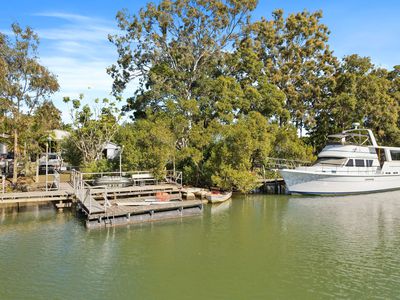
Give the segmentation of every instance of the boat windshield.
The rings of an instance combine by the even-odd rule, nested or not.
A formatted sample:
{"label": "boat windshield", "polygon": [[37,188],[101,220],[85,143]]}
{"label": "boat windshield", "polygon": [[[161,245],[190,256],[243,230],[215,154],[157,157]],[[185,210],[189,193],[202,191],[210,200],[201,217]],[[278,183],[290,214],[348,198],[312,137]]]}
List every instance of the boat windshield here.
{"label": "boat windshield", "polygon": [[366,146],[372,144],[368,135],[356,132],[354,132],[355,130],[348,131],[340,134],[336,134],[330,135],[328,137],[328,144],[331,145],[357,145],[361,146],[366,145]]}
{"label": "boat windshield", "polygon": [[329,157],[325,157],[321,158],[317,158],[319,159],[314,163],[314,166],[335,166],[333,167],[343,166],[344,164],[347,160],[347,158]]}

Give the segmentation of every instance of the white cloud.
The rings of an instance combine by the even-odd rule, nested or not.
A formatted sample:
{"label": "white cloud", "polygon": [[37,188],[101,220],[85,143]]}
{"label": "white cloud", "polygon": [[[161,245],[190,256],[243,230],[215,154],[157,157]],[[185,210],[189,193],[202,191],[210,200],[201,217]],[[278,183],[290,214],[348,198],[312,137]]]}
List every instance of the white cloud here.
{"label": "white cloud", "polygon": [[56,105],[64,111],[63,119],[67,121],[69,117],[62,102],[63,96],[76,97],[81,93],[85,93],[87,99],[110,97],[112,83],[112,79],[106,72],[106,68],[115,62],[117,58],[117,53],[115,48],[107,39],[108,34],[116,34],[118,31],[115,23],[99,18],[90,17],[74,14],[55,12],[43,12],[34,15],[44,18],[57,18],[59,21],[55,27],[44,27],[36,29],[41,40],[40,52],[41,62],[52,72],[57,75],[61,90],[52,97],[55,101]]}

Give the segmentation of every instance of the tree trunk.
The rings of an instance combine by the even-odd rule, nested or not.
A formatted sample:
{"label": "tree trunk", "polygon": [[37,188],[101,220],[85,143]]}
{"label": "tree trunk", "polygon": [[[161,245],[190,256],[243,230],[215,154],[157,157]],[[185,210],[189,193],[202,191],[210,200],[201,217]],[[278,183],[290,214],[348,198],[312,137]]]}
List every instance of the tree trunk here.
{"label": "tree trunk", "polygon": [[13,184],[15,184],[17,183],[18,167],[18,130],[17,128],[14,128],[14,153],[13,170]]}

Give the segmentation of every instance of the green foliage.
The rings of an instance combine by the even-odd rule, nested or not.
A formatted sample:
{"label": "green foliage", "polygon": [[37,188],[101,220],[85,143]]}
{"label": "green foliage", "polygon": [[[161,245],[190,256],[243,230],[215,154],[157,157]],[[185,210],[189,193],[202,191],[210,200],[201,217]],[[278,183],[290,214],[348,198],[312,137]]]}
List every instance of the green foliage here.
{"label": "green foliage", "polygon": [[122,162],[123,167],[130,170],[150,170],[158,178],[164,178],[165,174],[165,168],[167,164],[173,161],[175,147],[172,133],[165,122],[162,119],[153,121],[149,120],[143,119],[131,124],[125,124],[121,126],[115,137],[116,142],[124,147]]}
{"label": "green foliage", "polygon": [[267,119],[257,112],[251,112],[249,115],[240,117],[237,122],[231,125],[223,126],[221,131],[215,138],[210,158],[207,162],[207,168],[211,169],[213,183],[225,189],[231,189],[235,188],[243,192],[248,192],[254,188],[256,183],[256,174],[251,169],[258,164],[262,163],[264,159],[271,152],[271,140],[270,127],[268,124]]}
{"label": "green foliage", "polygon": [[157,120],[153,121],[149,120],[140,120],[135,123],[136,141],[137,148],[140,150],[139,163],[138,165],[140,169],[147,169],[152,171],[157,178],[163,178],[165,174],[165,165],[173,160],[174,152],[175,148],[173,136],[166,124],[163,120]]}
{"label": "green foliage", "polygon": [[272,157],[288,159],[304,161],[313,161],[314,159],[312,146],[308,145],[303,141],[305,139],[299,139],[298,137],[296,128],[292,126],[284,126],[280,127],[276,126],[273,126],[273,136],[274,136],[272,148],[270,155]]}
{"label": "green foliage", "polygon": [[[373,65],[370,58],[350,55],[338,60],[328,46],[329,30],[321,21],[322,12],[302,12],[285,15],[282,10],[273,11],[272,18],[251,19],[251,12],[257,4],[256,0],[233,1],[229,0],[161,0],[156,4],[150,2],[134,16],[125,11],[118,12],[117,18],[120,34],[108,37],[117,48],[119,60],[107,70],[113,79],[113,94],[119,98],[123,92],[130,94],[123,110],[133,121],[119,125],[120,113],[115,101],[96,99],[88,106],[81,95],[78,99],[64,98],[71,106],[72,123],[68,128],[72,136],[64,143],[65,156],[73,165],[81,165],[86,171],[108,171],[116,168],[117,162],[107,161],[102,158],[103,145],[112,140],[123,147],[122,162],[123,169],[133,170],[144,169],[150,170],[159,178],[164,177],[166,168],[184,170],[184,183],[207,186],[216,185],[227,190],[235,189],[247,193],[257,186],[259,167],[270,157],[312,161],[315,153],[324,145],[328,134],[348,128],[355,120],[378,133],[378,141],[387,144],[400,144],[399,120],[400,86],[400,66],[396,66],[390,71]],[[45,68],[39,64],[36,53],[38,38],[30,28],[23,29],[13,24],[14,41],[0,33],[0,118],[2,131],[13,132],[15,153],[24,143],[24,150],[32,152],[39,151],[41,137],[49,130],[61,127],[60,112],[49,102],[39,103],[58,88],[56,78]],[[304,132],[310,133],[308,137],[298,138]]]}
{"label": "green foliage", "polygon": [[[82,160],[82,164],[92,167],[92,164],[102,159],[102,153],[105,145],[112,140],[118,128],[118,121],[120,117],[116,103],[107,99],[103,99],[101,108],[91,107],[88,104],[82,105],[85,96],[81,95],[78,99],[63,98],[65,103],[72,102],[71,117],[73,121],[72,125],[73,130],[67,142],[68,147],[66,150],[71,151],[75,146],[75,150],[71,153],[66,153],[67,157],[72,157],[78,150],[80,154],[78,157]],[[94,102],[99,103],[99,99],[95,99]],[[78,161],[77,157],[74,162]]]}
{"label": "green foliage", "polygon": [[105,172],[116,171],[112,162],[106,159],[99,159],[95,161],[88,162],[84,164],[83,165],[81,169],[82,172],[91,173],[96,173]]}
{"label": "green foliage", "polygon": [[15,22],[12,26],[12,38],[0,33],[0,91],[1,109],[3,116],[7,116],[8,131],[13,133],[14,143],[14,167],[13,182],[15,183],[17,179],[17,169],[18,161],[21,160],[20,153],[20,146],[26,143],[19,135],[29,126],[30,116],[36,107],[51,94],[58,90],[59,86],[56,77],[46,68],[40,64],[37,54],[37,49],[39,42],[38,36],[30,27],[22,28]]}
{"label": "green foliage", "polygon": [[396,69],[391,72],[380,68],[376,68],[368,57],[361,57],[357,55],[350,55],[343,59],[334,77],[335,85],[331,92],[331,96],[318,106],[318,121],[317,125],[313,127],[311,136],[318,150],[325,144],[327,135],[333,133],[349,128],[353,122],[360,122],[363,127],[370,128],[377,133],[377,137],[378,141],[389,145],[400,141],[398,137],[400,133],[398,128],[399,102]]}
{"label": "green foliage", "polygon": [[[107,70],[114,79],[113,90],[116,95],[124,91],[132,80],[139,79],[139,87],[127,101],[124,112],[133,112],[134,124],[125,124],[118,135],[121,143],[128,141],[124,165],[137,168],[150,168],[160,173],[165,165],[185,170],[185,183],[209,185],[217,185],[226,189],[237,189],[247,193],[255,186],[257,179],[256,169],[271,153],[304,159],[312,157],[311,148],[298,139],[295,129],[289,125],[292,120],[300,128],[314,124],[315,111],[313,105],[321,102],[331,84],[329,77],[335,69],[336,61],[327,45],[328,30],[320,21],[321,13],[302,13],[290,15],[285,19],[282,11],[275,11],[271,22],[265,19],[250,24],[249,13],[256,6],[256,1],[171,1],[163,0],[158,5],[150,3],[137,14],[132,16],[126,11],[118,13],[117,18],[122,34],[109,38],[117,46],[119,57],[118,62]],[[276,121],[283,127],[277,128]]]}
{"label": "green foliage", "polygon": [[64,139],[61,146],[63,150],[62,152],[62,156],[65,162],[67,162],[73,167],[79,167],[83,164],[83,160],[82,153],[76,146],[75,142],[70,138],[66,138],[68,139]]}
{"label": "green foliage", "polygon": [[[315,113],[314,106],[323,100],[332,82],[330,77],[334,73],[337,62],[327,43],[329,31],[325,25],[320,23],[323,13],[319,11],[312,13],[305,11],[299,13],[291,14],[285,19],[283,10],[275,10],[273,14],[272,20],[262,19],[253,23],[249,23],[244,30],[244,39],[238,41],[238,55],[241,60],[242,77],[246,80],[252,82],[257,82],[260,77],[279,88],[285,94],[285,109],[290,112],[290,118],[298,129],[315,125]],[[278,116],[281,122],[286,122],[288,117],[279,105],[275,111],[280,113]]]}

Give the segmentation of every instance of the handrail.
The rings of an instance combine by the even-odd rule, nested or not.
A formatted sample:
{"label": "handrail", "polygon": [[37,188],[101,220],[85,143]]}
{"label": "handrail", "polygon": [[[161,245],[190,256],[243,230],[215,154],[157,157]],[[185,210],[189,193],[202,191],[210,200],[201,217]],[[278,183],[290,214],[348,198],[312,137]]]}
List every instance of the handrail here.
{"label": "handrail", "polygon": [[166,178],[167,182],[174,183],[180,186],[182,186],[183,180],[183,173],[180,171],[168,170],[166,176]]}
{"label": "handrail", "polygon": [[[318,166],[320,167],[315,167],[315,172],[328,173],[350,174],[365,175],[371,175],[380,174],[381,169],[380,171],[377,167],[324,167]],[[304,170],[310,171],[314,171],[309,167],[298,167],[297,170],[306,171]]]}
{"label": "handrail", "polygon": [[53,177],[53,181],[51,182],[51,186],[53,186],[49,189],[52,190],[59,190],[60,186],[60,174],[56,169],[55,171],[54,169],[53,174],[49,174],[47,175],[52,175]]}
{"label": "handrail", "polygon": [[5,188],[5,181],[6,177],[5,175],[1,175],[2,179],[2,201],[4,200]]}
{"label": "handrail", "polygon": [[[98,205],[93,197],[91,191],[97,189],[103,189],[104,205],[101,206],[105,213],[107,213],[107,208],[111,206],[107,196],[107,185],[97,186],[93,186],[88,183],[93,181],[93,179],[85,179],[84,176],[87,175],[93,175],[106,176],[112,174],[117,174],[120,176],[121,173],[117,172],[111,172],[85,173],[73,169],[71,172],[71,183],[74,189],[75,194],[79,201],[83,203],[87,209],[89,214],[91,214],[94,207],[95,210]],[[167,171],[166,174],[165,179],[167,182],[174,183],[182,187],[183,181],[183,176],[181,171]],[[125,175],[132,174],[147,174],[152,172],[146,171],[133,171],[129,172],[121,172]]]}
{"label": "handrail", "polygon": [[71,171],[79,172],[86,175],[103,175],[101,176],[112,174],[120,175],[122,172],[122,175],[141,174],[144,174],[151,173],[151,171],[132,171],[114,172],[83,172],[77,171],[74,169]]}
{"label": "handrail", "polygon": [[309,161],[297,160],[287,159],[268,157],[266,157],[263,165],[262,166],[263,168],[272,169],[280,169],[285,168],[292,169],[301,166],[307,166],[311,165],[311,162]]}

